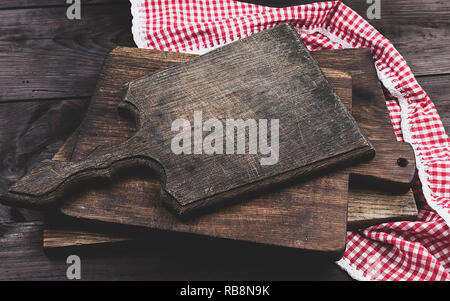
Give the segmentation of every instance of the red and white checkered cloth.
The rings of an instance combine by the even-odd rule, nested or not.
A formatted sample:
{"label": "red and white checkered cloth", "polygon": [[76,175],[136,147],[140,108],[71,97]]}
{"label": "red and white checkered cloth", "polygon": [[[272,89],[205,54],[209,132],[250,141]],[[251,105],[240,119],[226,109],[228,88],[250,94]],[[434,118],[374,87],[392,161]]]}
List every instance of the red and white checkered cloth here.
{"label": "red and white checkered cloth", "polygon": [[450,280],[450,170],[450,142],[433,103],[417,82],[405,61],[390,42],[354,11],[339,1],[316,3],[286,8],[272,8],[228,0],[132,0],[133,34],[138,47],[180,52],[201,53],[282,23],[289,22],[293,24],[310,50],[353,48],[371,48],[379,78],[388,92],[387,104],[398,140],[409,142],[415,150],[420,181],[414,187],[415,193],[423,198],[418,221],[393,222],[375,226],[355,232],[348,232],[347,247],[344,257],[337,263],[355,279],[364,280]]}

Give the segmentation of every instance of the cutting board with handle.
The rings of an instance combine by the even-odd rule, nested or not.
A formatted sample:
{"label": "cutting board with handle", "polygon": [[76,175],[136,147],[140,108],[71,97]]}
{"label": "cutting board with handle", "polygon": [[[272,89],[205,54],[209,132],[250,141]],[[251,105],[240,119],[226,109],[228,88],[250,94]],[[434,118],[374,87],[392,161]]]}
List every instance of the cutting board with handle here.
{"label": "cutting board with handle", "polygon": [[[345,247],[348,189],[348,172],[340,171],[317,177],[300,185],[292,185],[266,192],[257,197],[190,220],[181,222],[163,207],[158,197],[160,186],[156,177],[151,178],[145,170],[134,170],[113,178],[110,182],[93,184],[83,192],[71,196],[60,209],[64,215],[162,230],[167,230],[261,243],[304,250],[325,252],[335,259],[341,255]],[[61,160],[64,154],[71,154],[71,158],[81,159],[92,150],[105,143],[120,143],[135,131],[133,122],[121,117],[116,108],[123,83],[127,81],[192,57],[184,54],[126,48],[118,48],[112,52],[107,59],[99,80],[96,94],[93,98],[86,117],[81,127],[75,149],[63,150],[55,159]],[[348,73],[329,68],[322,68],[346,105],[351,106],[351,77]]]}
{"label": "cutting board with handle", "polygon": [[68,162],[46,161],[32,170],[10,187],[4,198],[12,205],[49,206],[60,200],[68,190],[93,178],[108,177],[121,169],[138,166],[148,167],[161,180],[160,196],[162,203],[178,216],[191,216],[207,209],[246,199],[244,195],[295,179],[309,179],[311,175],[348,163],[371,159],[375,153],[373,147],[334,91],[292,25],[287,23],[272,28],[214,50],[206,54],[127,83],[119,108],[132,115],[137,122],[137,131],[123,143],[100,146],[83,160]]}
{"label": "cutting board with handle", "polygon": [[[345,246],[346,204],[349,199],[348,226],[363,226],[377,222],[401,219],[412,219],[418,215],[412,192],[389,192],[378,189],[366,190],[353,185],[348,189],[348,176],[344,173],[330,175],[288,188],[280,195],[236,205],[230,208],[231,212],[217,212],[220,218],[213,214],[205,216],[206,220],[180,224],[172,219],[172,225],[166,211],[158,205],[157,197],[159,186],[156,180],[143,173],[118,177],[102,186],[97,183],[89,190],[81,192],[67,200],[60,209],[63,215],[80,219],[172,230],[235,239],[239,239],[311,250],[329,249],[340,250]],[[77,134],[67,141],[55,158],[62,161],[82,159],[98,146],[110,143],[119,143],[134,133],[134,123],[116,113],[116,106],[120,99],[122,83],[190,59],[192,55],[119,47],[112,51],[106,60],[98,82],[97,91],[91,102],[87,115]],[[414,174],[414,156],[411,149],[396,141],[388,115],[382,91],[377,79],[370,53],[367,49],[351,49],[338,51],[319,51],[313,53],[342,101],[349,103],[351,98],[350,78],[345,70],[357,75],[353,80],[353,110],[366,110],[373,118],[364,118],[369,127],[381,127],[379,140],[386,139],[386,143],[399,150],[398,154],[389,154],[391,162],[390,168],[403,175],[399,183],[400,191],[411,182]],[[47,225],[44,234],[44,247],[49,248],[112,242],[129,239],[129,237],[119,237],[112,233],[97,233],[93,227],[90,231],[77,229],[77,222],[70,228],[66,219],[64,224]],[[296,236],[297,245],[288,240],[275,234],[291,232]],[[409,161],[409,166],[399,167],[396,162],[401,157]],[[284,197],[285,209],[281,211],[282,202],[270,202],[273,197]],[[253,225],[257,234],[252,238],[248,225]],[[324,240],[333,241],[326,247],[322,246]],[[364,109],[368,102],[369,97],[371,109]],[[379,171],[372,178],[382,178]],[[293,202],[303,205],[289,207]],[[168,218],[169,222],[160,222]],[[273,232],[265,230],[274,228]],[[378,151],[376,157],[383,152]],[[154,200],[148,201],[153,196]]]}

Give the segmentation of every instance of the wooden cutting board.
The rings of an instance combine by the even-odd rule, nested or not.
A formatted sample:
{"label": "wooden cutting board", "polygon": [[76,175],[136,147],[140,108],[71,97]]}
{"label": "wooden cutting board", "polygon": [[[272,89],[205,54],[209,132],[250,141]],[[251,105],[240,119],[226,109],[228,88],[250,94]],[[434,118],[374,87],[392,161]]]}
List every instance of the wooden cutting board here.
{"label": "wooden cutting board", "polygon": [[[145,170],[135,170],[126,174],[119,175],[109,183],[94,183],[92,188],[67,200],[61,208],[61,212],[66,215],[84,216],[82,218],[167,230],[177,231],[288,247],[305,250],[326,252],[334,259],[339,258],[345,247],[348,188],[348,172],[342,171],[316,178],[301,185],[288,186],[281,190],[269,191],[256,199],[241,203],[189,221],[181,222],[166,210],[158,200],[159,182],[154,178],[149,178]],[[117,48],[108,57],[98,83],[97,95],[93,98],[88,113],[80,129],[77,145],[73,151],[72,158],[80,158],[99,145],[106,143],[118,143],[133,133],[133,123],[119,116],[115,106],[120,99],[122,85],[125,82],[192,57],[184,54],[125,48]],[[351,101],[351,75],[335,69],[323,68],[344,102],[350,107]],[[60,160],[71,151],[63,150],[54,158]]]}
{"label": "wooden cutting board", "polygon": [[137,132],[120,144],[109,144],[98,148],[83,160],[68,162],[44,161],[11,186],[5,198],[13,205],[47,206],[61,200],[66,191],[93,178],[108,177],[122,169],[138,166],[150,168],[159,179],[161,203],[178,216],[191,216],[206,209],[246,200],[249,193],[258,192],[271,186],[296,179],[310,179],[311,175],[345,163],[371,159],[376,154],[371,144],[334,91],[292,25],[287,23],[275,27],[230,44],[193,59],[127,83],[119,109],[124,110],[138,121]]}
{"label": "wooden cutting board", "polygon": [[[115,108],[120,98],[120,88],[124,82],[189,59],[192,55],[119,47],[112,51],[106,61],[98,83],[96,96],[92,100],[89,110],[78,135],[74,134],[55,157],[55,160],[81,159],[98,146],[107,143],[119,143],[133,133],[133,123],[126,119],[120,117]],[[348,218],[350,226],[362,226],[378,222],[399,219],[412,219],[416,217],[417,211],[411,190],[405,193],[393,193],[376,190],[367,191],[353,185],[347,195],[346,176],[339,178],[334,175],[334,181],[322,179],[322,183],[309,183],[308,189],[303,189],[304,198],[310,205],[303,207],[303,215],[296,228],[299,237],[311,230],[320,215],[324,220],[328,215],[345,220],[340,211],[349,198]],[[387,112],[383,94],[377,79],[370,53],[366,48],[337,51],[321,51],[313,53],[338,94],[343,101],[351,98],[348,76],[338,69],[347,70],[355,75],[353,82],[354,97],[353,102],[358,110],[367,105],[366,97],[373,98],[370,103],[371,109],[362,109],[372,114],[373,118],[363,118],[368,127],[374,127],[376,123],[380,131],[371,131],[372,134],[381,133],[379,140],[383,137],[391,141],[391,147],[396,147],[400,150],[390,167],[403,174],[402,182],[412,181],[414,169],[401,168],[395,163],[399,156],[404,157],[414,167],[414,157],[411,149],[396,141]],[[158,183],[142,174],[133,176],[115,178],[112,183],[105,183],[102,188],[97,185],[88,191],[74,196],[62,206],[61,211],[64,215],[89,220],[144,226],[153,226],[155,213],[158,209],[156,202],[149,202],[145,196],[149,194],[157,195]],[[44,247],[51,248],[128,240],[130,236],[120,237],[111,233],[96,233],[93,228],[81,230],[77,223],[71,226],[66,219],[63,223],[48,225],[44,233]],[[210,228],[211,236],[224,237],[224,230],[213,223],[205,226]],[[178,230],[193,233],[202,233],[202,223],[198,221],[197,225]],[[329,234],[328,239],[335,236],[331,233],[336,229],[323,227],[319,232],[312,233],[308,236]],[[240,214],[239,219],[242,225],[241,231],[247,232],[245,215]],[[336,241],[343,247],[344,236],[339,236]],[[228,233],[230,238],[240,239],[237,234]],[[224,219],[224,225],[228,220],[228,225],[233,222],[232,218]],[[287,214],[284,219],[287,223],[292,215]],[[298,198],[302,190],[291,196]],[[327,225],[336,227],[336,222]],[[257,221],[259,227],[267,229]],[[280,223],[280,218],[273,221]],[[111,89],[104,89],[105,85]]]}

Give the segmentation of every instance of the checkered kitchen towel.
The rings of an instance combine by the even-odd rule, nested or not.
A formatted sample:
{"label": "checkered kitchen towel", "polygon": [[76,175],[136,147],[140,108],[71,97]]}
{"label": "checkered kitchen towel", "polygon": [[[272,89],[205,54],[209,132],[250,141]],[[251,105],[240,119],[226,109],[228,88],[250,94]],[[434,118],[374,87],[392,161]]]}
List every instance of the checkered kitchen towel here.
{"label": "checkered kitchen towel", "polygon": [[393,222],[375,226],[356,232],[348,232],[346,255],[337,264],[348,272],[353,278],[361,280],[450,280],[450,148],[450,142],[433,103],[417,82],[405,61],[390,42],[354,11],[339,1],[316,3],[286,8],[272,8],[228,0],[132,0],[133,34],[138,47],[180,52],[203,53],[211,49],[285,22],[293,23],[309,50],[353,48],[371,48],[379,78],[388,92],[387,104],[398,140],[409,142],[415,150],[419,180],[414,191],[424,199],[417,221]]}

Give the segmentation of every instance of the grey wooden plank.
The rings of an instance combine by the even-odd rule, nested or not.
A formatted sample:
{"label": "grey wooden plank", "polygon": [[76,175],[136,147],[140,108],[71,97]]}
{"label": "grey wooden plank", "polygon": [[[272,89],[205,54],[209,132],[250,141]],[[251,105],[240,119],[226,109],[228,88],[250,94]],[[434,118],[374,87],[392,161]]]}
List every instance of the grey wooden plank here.
{"label": "grey wooden plank", "polygon": [[82,7],[81,20],[71,20],[67,18],[66,13],[67,7],[61,7],[29,8],[21,9],[10,9],[0,10],[0,41],[10,41],[38,39],[74,39],[119,40],[125,36],[129,41],[131,38],[131,15],[129,2],[123,2],[99,5],[91,5]]}
{"label": "grey wooden plank", "polygon": [[11,207],[0,205],[0,223],[19,222],[38,221],[42,221],[44,217],[44,213],[41,211],[37,211],[19,208]]}
{"label": "grey wooden plank", "polygon": [[124,5],[90,6],[86,13],[81,21],[70,21],[65,18],[65,11],[61,8],[6,10],[0,10],[0,77],[0,102],[5,101],[76,97],[90,96],[94,88],[101,65],[106,54],[109,50],[118,45],[127,45],[134,46],[131,33],[129,4]]}
{"label": "grey wooden plank", "polygon": [[45,254],[42,247],[42,234],[43,222],[27,222],[23,223],[0,223],[0,280],[66,280],[67,256],[75,254],[81,258],[81,280],[329,280],[350,280],[347,274],[332,262],[321,260],[321,258],[309,259],[302,258],[301,254],[284,253],[278,250],[264,249],[259,246],[216,240],[212,241],[201,237],[191,237],[183,235],[168,236],[164,233],[156,233],[147,241],[81,249],[63,249],[55,253]]}
{"label": "grey wooden plank", "polygon": [[92,95],[104,58],[109,51],[117,45],[111,40],[93,40],[89,39],[75,40],[46,40],[28,40],[13,42],[0,42],[0,88],[0,102],[22,100],[45,99],[54,99],[72,97],[87,97]]}
{"label": "grey wooden plank", "polygon": [[[69,6],[65,0],[2,0],[0,3],[0,9],[28,8],[33,7],[38,7],[61,6]],[[122,2],[126,2],[129,0],[82,0],[81,2],[82,6],[94,4],[113,3]]]}
{"label": "grey wooden plank", "polygon": [[47,40],[28,40],[15,42],[0,42],[0,78],[1,93],[0,101],[8,101],[28,99],[39,99],[58,98],[72,96],[78,97],[83,96],[90,96],[93,90],[97,76],[105,55],[113,45],[106,45],[98,44],[91,40],[80,41],[68,40],[61,41]]}
{"label": "grey wooden plank", "polygon": [[60,264],[53,263],[47,260],[42,250],[38,246],[40,243],[40,235],[43,222],[31,222],[29,223],[4,223],[0,224],[0,251],[2,258],[2,262],[0,265],[0,279],[5,280],[27,280],[64,279],[60,276],[65,274],[64,267]]}
{"label": "grey wooden plank", "polygon": [[[94,5],[85,10],[81,21],[70,21],[65,18],[64,8],[9,10],[0,11],[0,40],[11,39],[18,39],[22,41],[0,41],[0,87],[1,85],[0,101],[30,99],[91,96],[105,54],[116,45],[133,45],[130,26],[131,15],[127,3],[119,5]],[[430,0],[425,4],[416,0],[410,1],[396,0],[382,4],[382,19],[371,21],[379,30],[385,33],[404,56],[416,75],[450,72],[450,37],[448,16],[450,2]],[[347,3],[364,15],[367,4],[356,0]],[[45,39],[41,41],[33,39]]]}

